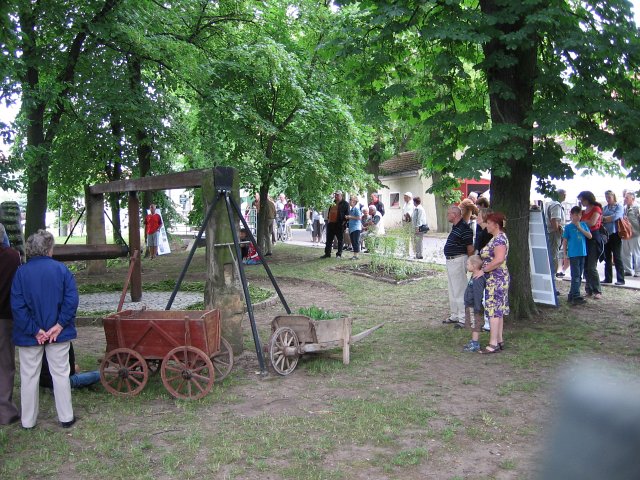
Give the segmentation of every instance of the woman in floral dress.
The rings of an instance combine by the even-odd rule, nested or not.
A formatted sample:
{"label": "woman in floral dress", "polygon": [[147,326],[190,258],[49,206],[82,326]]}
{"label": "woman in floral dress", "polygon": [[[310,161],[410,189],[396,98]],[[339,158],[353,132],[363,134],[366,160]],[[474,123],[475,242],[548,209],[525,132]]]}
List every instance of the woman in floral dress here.
{"label": "woman in floral dress", "polygon": [[485,274],[486,284],[484,300],[485,304],[485,311],[490,320],[490,342],[480,353],[488,354],[497,353],[503,349],[503,322],[504,316],[509,314],[509,306],[508,295],[510,276],[506,264],[509,246],[507,237],[504,231],[505,215],[497,212],[488,215],[486,219],[487,230],[493,237],[485,247],[481,250],[480,255],[483,260],[483,265],[482,269]]}

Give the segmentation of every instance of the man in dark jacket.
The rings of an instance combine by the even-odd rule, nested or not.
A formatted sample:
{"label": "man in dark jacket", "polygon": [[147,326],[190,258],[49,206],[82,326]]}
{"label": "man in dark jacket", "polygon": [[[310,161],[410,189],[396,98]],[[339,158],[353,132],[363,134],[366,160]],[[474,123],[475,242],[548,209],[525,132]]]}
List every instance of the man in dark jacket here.
{"label": "man in dark jacket", "polygon": [[346,221],[346,216],[349,212],[349,204],[343,199],[343,195],[341,191],[336,191],[334,194],[334,204],[329,208],[327,220],[325,253],[321,258],[327,258],[331,257],[332,244],[335,237],[337,238],[338,249],[336,255],[337,258],[341,258],[343,247],[343,233]]}
{"label": "man in dark jacket", "polygon": [[[0,246],[0,425],[5,425],[16,422],[19,418],[18,410],[12,399],[14,385],[15,365],[15,348],[11,338],[12,326],[12,316],[10,302],[11,283],[20,263],[20,254],[15,250],[6,246]],[[0,223],[0,239],[4,238],[6,232],[4,226]]]}

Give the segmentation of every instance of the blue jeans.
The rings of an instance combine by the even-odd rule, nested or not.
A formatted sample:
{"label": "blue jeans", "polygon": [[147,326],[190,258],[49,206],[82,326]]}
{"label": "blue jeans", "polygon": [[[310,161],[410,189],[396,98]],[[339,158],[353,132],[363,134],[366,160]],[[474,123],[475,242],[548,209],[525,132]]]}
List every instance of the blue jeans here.
{"label": "blue jeans", "polygon": [[82,388],[96,383],[100,381],[100,374],[98,370],[94,371],[88,371],[74,374],[70,376],[70,382],[72,388]]}
{"label": "blue jeans", "polygon": [[580,292],[582,276],[584,272],[586,256],[577,256],[575,257],[570,257],[569,260],[570,264],[571,280],[571,287],[568,296],[569,301],[575,298],[580,297]]}

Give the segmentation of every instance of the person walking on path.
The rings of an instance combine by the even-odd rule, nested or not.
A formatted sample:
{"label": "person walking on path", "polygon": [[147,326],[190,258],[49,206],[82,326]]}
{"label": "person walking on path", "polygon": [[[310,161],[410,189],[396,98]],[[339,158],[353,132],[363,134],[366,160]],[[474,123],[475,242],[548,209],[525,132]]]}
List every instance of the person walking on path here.
{"label": "person walking on path", "polygon": [[604,271],[605,277],[602,283],[609,284],[613,282],[613,264],[615,267],[617,280],[614,285],[625,285],[624,272],[624,268],[622,260],[622,240],[619,235],[616,222],[623,218],[624,212],[623,206],[618,203],[615,193],[610,190],[606,190],[605,195],[607,204],[604,206],[602,214],[602,221],[609,234],[608,240],[604,246],[604,256],[605,266]]}
{"label": "person walking on path", "polygon": [[[13,395],[15,371],[15,347],[11,337],[13,324],[10,302],[11,285],[13,278],[21,263],[19,252],[7,246],[0,246],[0,426],[14,423],[20,419],[18,410],[13,400]],[[4,226],[0,223],[0,240],[6,233]]]}
{"label": "person walking on path", "polygon": [[428,229],[426,213],[421,203],[421,197],[413,197],[414,209],[412,215],[412,225],[414,232],[414,241],[415,259],[423,259],[423,239],[424,235]]}
{"label": "person walking on path", "polygon": [[151,212],[146,216],[145,220],[147,239],[147,246],[149,247],[150,259],[152,260],[156,257],[158,252],[159,232],[162,225],[162,221],[160,215],[156,213],[156,208],[155,204],[151,204],[149,208]]}
{"label": "person walking on path", "polygon": [[632,236],[628,239],[622,240],[622,259],[625,272],[625,276],[633,276],[640,277],[640,210],[636,202],[636,195],[632,192],[626,192],[624,199],[624,215],[628,220],[632,227]]}
{"label": "person walking on path", "polygon": [[467,223],[463,220],[461,211],[458,206],[450,206],[447,211],[447,221],[453,225],[444,247],[444,253],[446,262],[450,311],[450,316],[442,323],[449,324],[457,324],[464,327],[465,318],[464,293],[467,283],[467,276],[466,263],[469,256],[474,254],[473,237],[473,232]]}
{"label": "person walking on path", "polygon": [[70,341],[76,338],[75,316],[79,301],[78,293],[74,277],[65,265],[51,258],[53,253],[54,239],[52,234],[44,230],[39,230],[28,238],[26,246],[27,263],[19,268],[13,279],[11,291],[11,305],[14,322],[13,335],[14,344],[19,347],[21,390],[22,426],[27,429],[33,428],[37,421],[39,406],[39,396],[38,387],[43,355],[46,351],[53,382],[55,402],[58,418],[63,428],[70,428],[76,421],[72,405],[69,357]]}
{"label": "person walking on path", "polygon": [[602,208],[601,204],[597,202],[593,193],[589,191],[583,191],[578,194],[578,199],[585,209],[582,215],[582,221],[586,223],[589,228],[592,238],[587,240],[587,256],[585,262],[585,279],[586,283],[585,288],[587,296],[593,296],[594,300],[602,298],[602,290],[597,265],[598,260],[604,249],[604,243],[599,230],[602,224]]}
{"label": "person walking on path", "polygon": [[341,259],[343,247],[343,234],[345,221],[349,211],[349,205],[343,198],[342,191],[336,191],[334,194],[334,204],[329,208],[328,217],[326,224],[326,235],[325,254],[320,258],[330,258],[331,256],[332,245],[334,238],[337,238],[337,250],[336,257]]}

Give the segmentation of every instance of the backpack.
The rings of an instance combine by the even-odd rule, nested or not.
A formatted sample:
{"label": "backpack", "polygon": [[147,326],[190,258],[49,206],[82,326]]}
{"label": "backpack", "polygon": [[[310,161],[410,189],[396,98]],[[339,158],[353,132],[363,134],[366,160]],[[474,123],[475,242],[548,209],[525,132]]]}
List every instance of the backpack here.
{"label": "backpack", "polygon": [[631,238],[633,234],[633,230],[631,225],[629,221],[626,217],[624,217],[616,221],[616,225],[618,232],[619,237],[625,240]]}

